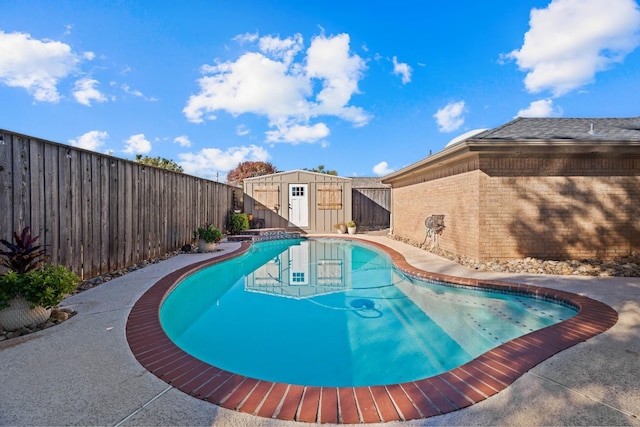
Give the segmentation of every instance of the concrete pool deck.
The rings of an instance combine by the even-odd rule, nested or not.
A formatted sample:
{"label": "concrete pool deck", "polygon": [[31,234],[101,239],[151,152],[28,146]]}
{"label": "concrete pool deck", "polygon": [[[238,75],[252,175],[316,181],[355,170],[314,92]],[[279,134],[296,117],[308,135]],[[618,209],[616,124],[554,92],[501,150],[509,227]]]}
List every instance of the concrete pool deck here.
{"label": "concrete pool deck", "polygon": [[[0,386],[0,425],[167,425],[280,426],[309,425],[257,417],[221,408],[183,393],[157,378],[138,363],[127,344],[125,329],[129,312],[142,294],[164,276],[186,265],[231,251],[239,243],[222,243],[223,251],[215,254],[195,254],[181,255],[136,271],[66,299],[62,305],[76,310],[78,314],[62,324],[46,330],[0,343],[0,362],[3,374]],[[550,276],[477,272],[384,236],[362,234],[358,238],[382,243],[403,254],[409,263],[418,268],[443,274],[486,279],[498,279],[520,282],[582,294],[611,306],[619,313],[618,323],[606,332],[568,349],[537,365],[503,391],[466,409],[423,420],[385,423],[384,426],[453,425],[640,425],[640,388],[637,384],[640,377],[640,278],[609,278]]]}

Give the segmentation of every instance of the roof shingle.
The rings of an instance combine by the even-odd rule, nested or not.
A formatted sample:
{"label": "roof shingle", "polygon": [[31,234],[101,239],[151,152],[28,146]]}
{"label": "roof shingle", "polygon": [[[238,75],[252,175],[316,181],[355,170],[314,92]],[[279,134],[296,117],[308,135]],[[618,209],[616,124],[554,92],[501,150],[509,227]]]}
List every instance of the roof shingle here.
{"label": "roof shingle", "polygon": [[640,117],[632,118],[518,118],[501,126],[480,134],[470,139],[487,141],[496,140],[551,140],[620,141],[640,141]]}

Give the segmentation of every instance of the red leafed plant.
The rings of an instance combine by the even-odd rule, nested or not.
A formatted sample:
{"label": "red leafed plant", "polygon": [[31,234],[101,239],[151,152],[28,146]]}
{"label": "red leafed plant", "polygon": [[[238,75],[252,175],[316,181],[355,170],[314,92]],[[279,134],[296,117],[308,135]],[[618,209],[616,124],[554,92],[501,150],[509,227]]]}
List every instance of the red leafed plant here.
{"label": "red leafed plant", "polygon": [[22,274],[40,267],[48,258],[46,254],[45,249],[42,245],[37,245],[34,243],[38,240],[39,236],[33,237],[28,226],[23,229],[21,235],[14,231],[15,244],[0,238],[0,242],[9,250],[0,250],[0,255],[2,255],[2,265],[17,273]]}

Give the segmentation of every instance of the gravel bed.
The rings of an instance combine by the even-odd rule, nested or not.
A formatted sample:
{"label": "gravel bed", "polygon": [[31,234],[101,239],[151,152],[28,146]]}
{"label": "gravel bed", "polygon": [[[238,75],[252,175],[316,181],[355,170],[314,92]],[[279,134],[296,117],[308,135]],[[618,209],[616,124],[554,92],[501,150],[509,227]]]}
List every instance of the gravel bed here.
{"label": "gravel bed", "polygon": [[629,256],[606,260],[592,259],[570,260],[556,260],[540,259],[529,257],[521,259],[497,260],[476,260],[468,257],[455,255],[436,246],[417,242],[391,235],[390,238],[406,243],[455,262],[468,268],[479,271],[510,273],[592,276],[607,277],[640,277],[640,253],[634,252]]}

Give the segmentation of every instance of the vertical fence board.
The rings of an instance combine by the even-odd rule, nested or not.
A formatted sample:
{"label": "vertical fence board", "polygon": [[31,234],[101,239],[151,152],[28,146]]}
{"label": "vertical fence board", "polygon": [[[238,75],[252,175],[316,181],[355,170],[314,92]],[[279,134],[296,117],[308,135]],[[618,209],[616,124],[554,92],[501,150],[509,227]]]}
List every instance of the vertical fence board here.
{"label": "vertical fence board", "polygon": [[153,168],[147,168],[147,173],[150,179],[149,186],[149,192],[151,196],[150,203],[150,209],[148,213],[151,219],[151,223],[149,239],[150,245],[150,251],[149,256],[154,258],[157,254],[157,247],[159,223],[159,205],[158,176],[157,170]]}
{"label": "vertical fence board", "polygon": [[82,271],[82,230],[83,232],[81,211],[82,201],[81,195],[82,193],[82,166],[79,152],[69,150],[67,155],[70,168],[70,214],[71,242],[70,240],[71,268],[74,271]]}
{"label": "vertical fence board", "polygon": [[101,165],[100,158],[96,156],[91,156],[90,161],[91,174],[90,183],[90,191],[87,195],[90,212],[87,216],[91,222],[90,227],[91,232],[90,239],[90,245],[86,251],[87,255],[91,257],[90,261],[85,260],[85,264],[91,265],[86,277],[93,277],[99,275],[101,271],[101,232],[102,228],[101,213]]}
{"label": "vertical fence board", "polygon": [[13,230],[20,231],[30,221],[29,212],[30,212],[29,205],[30,200],[27,196],[29,191],[28,185],[29,181],[29,146],[27,137],[19,137],[17,143],[13,145],[12,150],[13,157],[12,161],[15,166],[13,176],[13,197],[14,217]]}
{"label": "vertical fence board", "polygon": [[132,217],[131,231],[132,263],[139,262],[138,255],[140,248],[140,218],[139,195],[139,166],[132,164],[131,167],[132,174],[131,179],[131,203],[132,201],[131,209],[131,219]]}
{"label": "vertical fence board", "polygon": [[45,166],[45,195],[44,199],[46,216],[44,229],[45,233],[42,241],[45,245],[52,262],[56,262],[60,259],[58,255],[60,222],[59,219],[59,207],[57,194],[59,186],[58,175],[58,169],[57,146],[45,145],[44,150]]}
{"label": "vertical fence board", "polygon": [[3,232],[0,237],[7,240],[11,240],[12,233],[14,229],[13,189],[13,169],[16,165],[13,161],[11,154],[13,150],[14,140],[15,136],[0,131],[0,136],[2,139],[2,143],[0,146],[0,209],[5,213],[0,216],[0,230]]}
{"label": "vertical fence board", "polygon": [[168,215],[168,243],[170,248],[174,249],[178,247],[176,227],[175,208],[176,210],[176,196],[177,194],[175,186],[175,174],[169,174],[168,177],[167,187],[169,192],[167,209]]}
{"label": "vertical fence board", "polygon": [[124,256],[124,266],[130,265],[134,262],[133,235],[133,217],[134,213],[133,204],[133,165],[129,163],[125,163],[124,166],[125,169],[124,174],[124,182],[123,186],[125,187],[124,196],[125,226],[124,241],[125,245]]}
{"label": "vertical fence board", "polygon": [[143,183],[143,193],[142,191],[143,200],[142,204],[144,207],[142,214],[143,214],[142,221],[144,226],[143,231],[143,252],[142,250],[143,259],[150,259],[150,254],[151,224],[153,220],[152,216],[154,212],[151,212],[151,197],[149,173],[147,173],[147,167],[143,166],[141,170]]}
{"label": "vertical fence board", "polygon": [[60,223],[58,252],[60,263],[67,266],[72,266],[72,246],[71,233],[72,229],[71,214],[71,183],[70,160],[68,157],[68,151],[60,146],[57,151],[58,159],[58,177],[59,187],[58,191],[59,207],[59,219]]}
{"label": "vertical fence board", "polygon": [[81,244],[80,248],[81,266],[80,274],[82,278],[89,277],[91,268],[90,261],[93,244],[92,239],[92,222],[91,220],[93,216],[91,202],[91,156],[83,152],[78,152],[81,171],[81,178],[79,183],[80,187],[80,222],[77,226],[81,231]]}
{"label": "vertical fence board", "polygon": [[105,167],[107,182],[108,182],[107,201],[109,210],[107,220],[109,231],[107,238],[107,253],[109,269],[111,271],[117,270],[119,265],[118,262],[118,240],[121,236],[118,236],[118,209],[119,211],[118,200],[119,192],[117,179],[119,166],[119,162],[116,162],[115,167]]}
{"label": "vertical fence board", "polygon": [[[30,205],[31,214],[30,215],[31,219],[28,224],[31,228],[33,236],[40,235],[44,235],[45,221],[44,198],[44,172],[43,145],[34,140],[29,140],[30,146],[29,150],[30,156],[29,162],[30,164],[30,187],[29,191],[31,200]],[[39,239],[38,243],[42,243]]]}
{"label": "vertical fence board", "polygon": [[100,268],[110,272],[111,266],[109,260],[109,249],[110,229],[109,188],[110,181],[109,176],[109,170],[110,166],[106,159],[102,158],[99,161],[99,177],[100,181],[99,192],[97,196],[99,203],[100,233]]}

